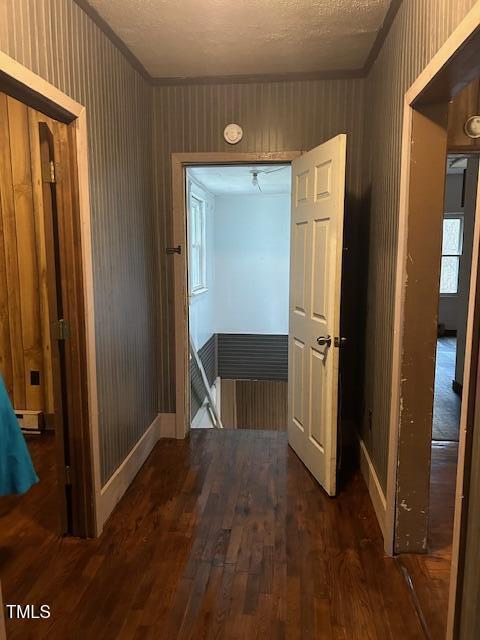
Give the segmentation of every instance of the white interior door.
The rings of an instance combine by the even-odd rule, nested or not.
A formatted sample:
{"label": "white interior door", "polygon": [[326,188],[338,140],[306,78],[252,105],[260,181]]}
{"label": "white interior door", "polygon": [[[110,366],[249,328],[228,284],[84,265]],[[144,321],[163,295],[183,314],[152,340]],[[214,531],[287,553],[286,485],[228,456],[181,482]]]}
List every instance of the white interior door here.
{"label": "white interior door", "polygon": [[336,483],[339,347],[340,341],[340,307],[346,155],[346,135],[341,134],[292,161],[291,261],[290,272],[288,433],[289,443],[312,474],[330,495],[336,495]]}

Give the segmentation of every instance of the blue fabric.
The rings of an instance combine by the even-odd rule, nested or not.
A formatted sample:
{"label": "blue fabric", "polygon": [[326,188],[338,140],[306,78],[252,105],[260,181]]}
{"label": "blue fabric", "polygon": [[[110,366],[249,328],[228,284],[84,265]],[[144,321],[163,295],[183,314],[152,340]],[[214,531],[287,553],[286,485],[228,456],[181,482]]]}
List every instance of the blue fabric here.
{"label": "blue fabric", "polygon": [[0,375],[0,495],[19,494],[26,492],[38,481],[27,447],[25,440],[21,431],[6,390],[2,377]]}

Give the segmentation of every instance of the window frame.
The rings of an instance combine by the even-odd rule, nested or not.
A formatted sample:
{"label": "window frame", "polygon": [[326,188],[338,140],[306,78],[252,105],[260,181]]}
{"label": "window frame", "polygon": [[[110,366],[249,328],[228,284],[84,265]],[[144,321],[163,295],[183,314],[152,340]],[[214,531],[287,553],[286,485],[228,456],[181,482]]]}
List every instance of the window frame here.
{"label": "window frame", "polygon": [[[441,286],[441,279],[443,258],[449,257],[458,258],[458,267],[457,288],[456,292],[446,292],[444,293],[439,289],[440,298],[448,298],[457,297],[460,293],[460,275],[461,259],[463,255],[464,239],[464,226],[465,222],[464,217],[464,212],[445,212],[442,221],[442,248],[440,268],[440,280],[439,287]],[[448,219],[460,219],[460,235],[459,242],[460,248],[458,254],[447,253],[443,253],[443,229],[444,221]]]}
{"label": "window frame", "polygon": [[[206,256],[207,252],[206,241],[207,210],[208,203],[205,197],[195,186],[197,186],[191,181],[188,196],[188,247],[189,255],[188,283],[189,295],[192,297],[200,295],[208,291]],[[199,251],[199,283],[194,287],[192,281],[193,252],[194,244],[192,243],[193,213],[192,201],[194,198],[200,205],[199,209],[200,213],[200,242],[195,245]],[[197,230],[199,225],[196,225]]]}

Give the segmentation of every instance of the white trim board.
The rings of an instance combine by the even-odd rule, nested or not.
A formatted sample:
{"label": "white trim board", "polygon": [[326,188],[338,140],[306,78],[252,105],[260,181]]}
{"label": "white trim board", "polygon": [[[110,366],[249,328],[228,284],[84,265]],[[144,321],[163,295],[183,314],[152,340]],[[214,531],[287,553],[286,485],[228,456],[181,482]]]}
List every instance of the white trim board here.
{"label": "white trim board", "polygon": [[377,519],[384,538],[385,538],[386,512],[386,498],[382,488],[372,461],[368,451],[363,440],[359,437],[360,455],[360,466],[361,472],[367,486]]}
{"label": "white trim board", "polygon": [[147,430],[136,444],[122,463],[117,469],[101,490],[97,506],[97,528],[100,535],[106,522],[142,467],[158,441],[163,438],[175,438],[175,414],[171,413],[158,414]]}

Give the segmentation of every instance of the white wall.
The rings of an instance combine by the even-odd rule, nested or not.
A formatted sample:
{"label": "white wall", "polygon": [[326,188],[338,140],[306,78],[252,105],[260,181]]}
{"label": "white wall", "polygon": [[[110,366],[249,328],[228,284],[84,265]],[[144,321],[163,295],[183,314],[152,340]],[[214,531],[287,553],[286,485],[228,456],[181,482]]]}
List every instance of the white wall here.
{"label": "white wall", "polygon": [[223,195],[215,197],[215,332],[222,333],[288,334],[289,264],[290,242],[290,195],[260,195]]}
{"label": "white wall", "polygon": [[[207,205],[206,210],[206,267],[207,291],[190,297],[190,312],[189,316],[190,332],[192,339],[197,351],[206,343],[215,331],[215,310],[214,306],[215,278],[214,235],[215,198],[205,188],[188,176],[187,183],[187,194],[193,193],[206,201]],[[186,201],[189,202],[189,196]]]}
{"label": "white wall", "polygon": [[191,191],[207,202],[206,219],[206,251],[207,291],[190,297],[190,333],[198,351],[214,333],[288,334],[289,267],[290,239],[290,195],[212,195],[204,186],[189,175],[187,182],[188,195]]}

